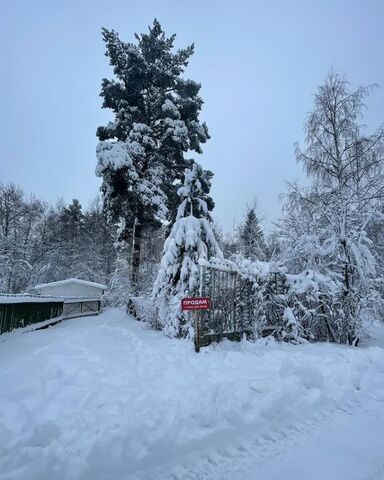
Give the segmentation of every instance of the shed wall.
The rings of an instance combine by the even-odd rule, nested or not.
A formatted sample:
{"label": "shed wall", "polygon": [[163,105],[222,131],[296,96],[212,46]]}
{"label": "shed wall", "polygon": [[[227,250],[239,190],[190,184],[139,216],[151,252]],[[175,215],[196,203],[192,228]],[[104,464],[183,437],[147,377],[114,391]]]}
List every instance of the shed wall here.
{"label": "shed wall", "polygon": [[101,289],[91,286],[74,283],[70,283],[62,285],[50,285],[39,289],[39,291],[42,295],[57,296],[64,296],[90,298],[97,298],[101,296],[103,291]]}

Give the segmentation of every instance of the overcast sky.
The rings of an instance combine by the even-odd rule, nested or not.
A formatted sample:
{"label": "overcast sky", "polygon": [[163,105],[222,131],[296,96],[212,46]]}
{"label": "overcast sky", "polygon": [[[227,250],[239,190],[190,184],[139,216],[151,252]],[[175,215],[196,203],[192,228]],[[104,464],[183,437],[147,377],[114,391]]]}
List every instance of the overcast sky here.
{"label": "overcast sky", "polygon": [[[346,74],[353,85],[372,83],[384,84],[384,0],[225,1],[134,0],[47,0],[1,1],[0,30],[1,149],[0,154],[0,182],[16,182],[26,191],[50,202],[62,197],[68,202],[77,197],[85,207],[98,193],[100,181],[94,174],[97,126],[112,118],[108,111],[102,110],[99,95],[101,78],[112,77],[100,32],[102,25],[117,30],[124,41],[133,41],[133,32],[145,32],[156,16],[167,33],[177,33],[177,46],[182,47],[194,42],[196,52],[185,75],[201,83],[204,102],[201,119],[207,122],[211,137],[198,161],[215,173],[212,192],[216,204],[215,217],[227,229],[242,218],[247,204],[257,199],[266,218],[277,217],[280,209],[279,194],[285,190],[285,180],[302,179],[301,168],[295,162],[292,143],[302,140],[303,123],[312,101],[311,96],[330,68]],[[369,100],[366,121],[371,128],[384,122],[384,88],[379,88]]]}

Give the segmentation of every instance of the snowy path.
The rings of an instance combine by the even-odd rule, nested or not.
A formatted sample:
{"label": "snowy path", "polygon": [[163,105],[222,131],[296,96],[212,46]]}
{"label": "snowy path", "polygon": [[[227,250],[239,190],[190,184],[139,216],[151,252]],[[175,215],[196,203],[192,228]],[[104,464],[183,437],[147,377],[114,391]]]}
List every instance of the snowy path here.
{"label": "snowy path", "polygon": [[170,340],[127,317],[120,310],[113,310],[96,317],[69,320],[53,328],[21,335],[16,333],[0,343],[0,480],[72,480],[175,479],[270,480],[384,480],[384,360],[383,337],[374,344],[357,349],[325,344],[295,346],[274,344],[223,343],[215,348],[206,348],[197,356],[187,341]]}
{"label": "snowy path", "polygon": [[289,449],[285,448],[274,460],[247,465],[246,472],[242,470],[227,478],[247,480],[253,480],[256,471],[258,478],[273,480],[277,479],[314,480],[338,480],[342,479],[351,480],[384,480],[384,403],[370,403],[367,407],[361,410],[357,409],[343,414],[338,413],[320,425],[314,424],[310,432],[303,432],[301,439],[297,434],[295,439],[290,438]]}

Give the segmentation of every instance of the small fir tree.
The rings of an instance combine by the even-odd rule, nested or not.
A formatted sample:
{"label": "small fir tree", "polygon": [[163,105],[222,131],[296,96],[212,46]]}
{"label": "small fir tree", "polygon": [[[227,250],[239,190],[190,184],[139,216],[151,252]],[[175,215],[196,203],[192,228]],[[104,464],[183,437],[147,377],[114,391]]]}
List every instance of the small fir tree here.
{"label": "small fir tree", "polygon": [[177,212],[176,220],[165,243],[161,265],[153,290],[153,299],[156,305],[158,317],[157,325],[169,336],[193,337],[193,327],[188,316],[180,308],[181,298],[198,295],[199,279],[199,259],[207,260],[212,256],[219,258],[223,257],[219,246],[214,236],[209,213],[210,207],[208,203],[211,173],[202,169],[198,164],[193,163],[192,167],[184,171],[184,183],[178,190],[181,202]]}
{"label": "small fir tree", "polygon": [[244,257],[253,260],[266,260],[266,246],[263,233],[256,212],[255,207],[248,209],[244,223],[240,230],[241,248]]}

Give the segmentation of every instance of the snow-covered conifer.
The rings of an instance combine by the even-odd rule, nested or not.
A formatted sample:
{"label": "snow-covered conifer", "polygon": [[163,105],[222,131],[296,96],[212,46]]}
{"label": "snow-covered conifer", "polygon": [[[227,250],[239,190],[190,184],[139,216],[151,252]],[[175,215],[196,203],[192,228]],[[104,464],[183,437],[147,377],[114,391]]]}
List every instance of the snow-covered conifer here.
{"label": "snow-covered conifer", "polygon": [[262,230],[256,212],[256,207],[248,208],[244,222],[240,229],[241,250],[244,257],[254,260],[266,260],[266,252],[267,248],[265,243],[263,231]]}
{"label": "snow-covered conifer", "polygon": [[207,260],[212,256],[222,259],[222,253],[214,236],[209,216],[209,207],[206,201],[210,186],[211,173],[203,170],[197,163],[192,163],[191,168],[185,169],[183,185],[179,187],[178,192],[181,202],[178,209],[176,220],[168,237],[165,242],[161,266],[153,289],[153,298],[158,310],[157,326],[170,336],[193,336],[193,329],[188,314],[181,311],[180,303],[182,298],[197,295],[199,286],[199,260],[203,259]]}

